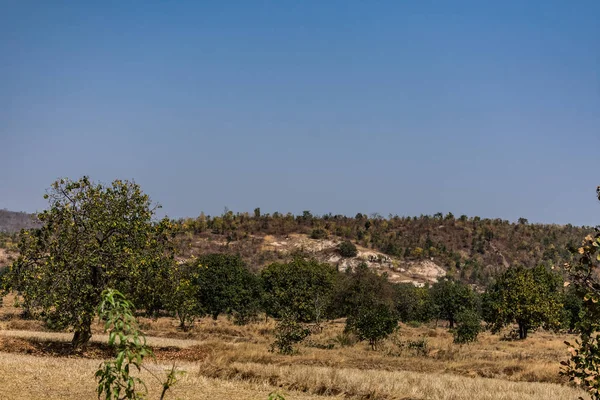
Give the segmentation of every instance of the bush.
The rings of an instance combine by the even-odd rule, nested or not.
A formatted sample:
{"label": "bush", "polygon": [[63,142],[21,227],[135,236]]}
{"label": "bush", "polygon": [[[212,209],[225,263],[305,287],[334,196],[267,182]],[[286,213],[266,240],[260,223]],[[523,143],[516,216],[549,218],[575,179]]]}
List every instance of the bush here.
{"label": "bush", "polygon": [[328,237],[328,233],[325,229],[321,228],[316,228],[312,230],[310,237],[312,239],[325,239]]}
{"label": "bush", "polygon": [[274,342],[271,346],[271,351],[277,351],[278,353],[288,355],[294,354],[298,351],[294,347],[294,345],[300,342],[310,335],[310,330],[306,328],[303,324],[299,323],[295,317],[285,316],[277,325]]}
{"label": "bush", "polygon": [[475,342],[481,330],[481,322],[479,314],[472,310],[467,310],[458,314],[457,317],[458,328],[454,330],[453,334],[454,338],[454,343],[462,344],[467,343]]}
{"label": "bush", "polygon": [[396,330],[398,325],[398,317],[391,308],[384,304],[378,304],[368,307],[364,307],[359,310],[356,316],[348,317],[346,324],[346,330],[354,332],[357,334],[359,341],[368,340],[372,349],[375,350],[378,343]]}
{"label": "bush", "polygon": [[357,343],[357,338],[352,334],[345,332],[344,332],[335,336],[332,340],[335,344],[337,344],[341,347],[348,347],[352,346]]}
{"label": "bush", "polygon": [[351,257],[356,257],[358,253],[356,246],[350,241],[345,241],[341,243],[340,244],[338,248],[338,249],[341,256],[344,257],[350,258]]}

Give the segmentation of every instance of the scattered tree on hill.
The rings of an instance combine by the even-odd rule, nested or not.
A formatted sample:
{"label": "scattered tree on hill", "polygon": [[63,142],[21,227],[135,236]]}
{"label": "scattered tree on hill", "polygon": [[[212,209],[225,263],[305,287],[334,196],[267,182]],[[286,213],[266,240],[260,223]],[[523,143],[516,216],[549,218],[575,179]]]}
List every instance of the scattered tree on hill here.
{"label": "scattered tree on hill", "polygon": [[314,239],[318,240],[319,239],[325,239],[328,237],[328,233],[325,229],[321,228],[317,228],[313,229],[310,235],[311,238]]}
{"label": "scattered tree on hill", "polygon": [[356,257],[358,253],[356,246],[350,241],[344,241],[339,245],[338,249],[341,256],[347,258]]}
{"label": "scattered tree on hill", "polygon": [[549,271],[543,265],[531,269],[520,266],[515,266],[506,270],[489,289],[487,295],[488,309],[487,322],[491,323],[493,332],[497,332],[504,327],[514,323],[518,324],[519,338],[523,339],[527,338],[528,332],[541,326],[554,329],[560,326],[562,304],[561,299],[561,294],[558,289],[561,280],[559,276]]}
{"label": "scattered tree on hill", "polygon": [[10,287],[21,294],[26,308],[33,312],[42,311],[54,326],[63,328],[70,327],[74,330],[73,344],[76,348],[88,342],[91,336],[91,323],[103,289],[110,287],[131,295],[150,289],[155,282],[147,280],[146,271],[168,266],[173,257],[169,244],[169,220],[153,223],[155,208],[136,183],[118,180],[107,186],[91,182],[86,176],[78,180],[60,179],[53,184],[45,197],[49,202],[49,208],[38,215],[43,227],[22,232],[18,248],[20,254],[7,275]]}

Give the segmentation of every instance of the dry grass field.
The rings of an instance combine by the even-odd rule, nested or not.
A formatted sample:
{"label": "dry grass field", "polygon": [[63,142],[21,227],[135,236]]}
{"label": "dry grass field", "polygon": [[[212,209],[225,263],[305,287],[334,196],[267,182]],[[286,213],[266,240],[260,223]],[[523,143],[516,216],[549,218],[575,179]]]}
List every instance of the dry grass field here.
{"label": "dry grass field", "polygon": [[[223,317],[216,321],[208,319],[199,320],[190,332],[178,332],[175,320],[167,318],[155,320],[141,318],[141,323],[156,354],[158,360],[148,362],[149,371],[142,374],[149,386],[150,399],[157,398],[161,388],[151,373],[160,374],[174,364],[187,372],[169,395],[169,399],[266,399],[271,391],[280,391],[288,400],[328,398],[379,399],[576,399],[584,393],[567,385],[559,375],[559,361],[566,358],[565,335],[537,332],[524,342],[502,340],[502,336],[484,333],[476,344],[460,346],[452,344],[452,336],[444,328],[401,326],[400,331],[373,352],[364,342],[342,346],[339,339],[343,329],[343,321],[326,322],[322,332],[312,336],[300,347],[297,356],[283,356],[268,351],[275,325],[272,320],[238,327]],[[96,399],[93,374],[103,358],[111,357],[99,325],[94,327],[94,338],[86,350],[77,354],[72,353],[68,344],[70,337],[69,333],[45,331],[41,322],[20,320],[19,310],[11,306],[12,299],[6,297],[0,315],[0,399]],[[425,348],[417,349],[407,347],[408,341],[426,343]]]}

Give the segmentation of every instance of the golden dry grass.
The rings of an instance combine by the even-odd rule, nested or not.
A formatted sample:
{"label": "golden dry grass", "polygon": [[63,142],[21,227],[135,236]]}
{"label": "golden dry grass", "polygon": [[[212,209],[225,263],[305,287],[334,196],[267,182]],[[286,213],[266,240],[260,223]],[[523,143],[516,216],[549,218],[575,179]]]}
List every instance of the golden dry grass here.
{"label": "golden dry grass", "polygon": [[[96,399],[94,374],[100,362],[99,360],[41,357],[4,353],[0,352],[0,400],[51,400]],[[208,378],[196,373],[194,365],[183,364],[182,367],[189,372],[176,384],[168,395],[167,399],[187,399],[210,400],[222,398],[245,400],[266,399],[269,393],[277,389],[267,384],[238,381],[230,381]],[[151,399],[158,399],[161,389],[159,382],[145,371],[141,376],[147,383]],[[315,398],[309,394],[287,391],[288,399],[306,400]],[[149,365],[155,374],[172,365]]]}

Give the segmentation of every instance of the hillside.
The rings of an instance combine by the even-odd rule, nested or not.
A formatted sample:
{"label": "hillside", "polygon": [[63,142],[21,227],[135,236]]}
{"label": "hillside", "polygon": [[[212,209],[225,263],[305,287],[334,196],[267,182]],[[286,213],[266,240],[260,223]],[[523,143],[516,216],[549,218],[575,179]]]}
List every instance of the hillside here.
{"label": "hillside", "polygon": [[18,232],[22,229],[26,229],[38,226],[37,222],[32,214],[21,212],[17,212],[5,210],[0,210],[0,232],[7,233],[13,233]]}
{"label": "hillside", "polygon": [[[418,285],[435,282],[441,277],[448,275],[479,286],[485,286],[495,274],[511,265],[523,264],[529,266],[543,264],[549,267],[558,266],[571,259],[570,248],[578,245],[583,238],[593,230],[589,227],[576,227],[571,225],[531,224],[524,219],[514,222],[498,219],[486,219],[463,216],[456,218],[451,214],[413,217],[392,216],[388,218],[358,214],[354,217],[335,215],[314,216],[309,212],[298,215],[276,213],[262,215],[258,209],[253,214],[228,212],[215,217],[205,215],[176,221],[177,232],[178,258],[183,260],[209,252],[239,253],[254,271],[272,262],[289,260],[294,254],[302,254],[336,266],[342,271],[366,261],[370,268],[389,275],[392,282],[411,282]],[[20,229],[37,225],[31,214],[0,210],[0,244],[0,248],[14,247],[15,235]],[[337,248],[342,241],[350,241],[356,245],[358,254],[351,258],[341,257]],[[5,265],[14,257],[3,251],[0,255],[0,266]]]}
{"label": "hillside", "polygon": [[[182,259],[208,252],[240,253],[252,268],[257,269],[271,262],[289,259],[295,253],[302,253],[336,265],[341,270],[364,261],[371,267],[388,274],[395,282],[409,281],[417,283],[433,282],[441,276],[450,275],[472,284],[485,285],[493,275],[511,265],[520,264],[530,266],[543,264],[549,267],[558,266],[571,259],[570,249],[579,244],[593,228],[550,224],[531,224],[523,218],[515,223],[504,220],[462,216],[456,219],[452,214],[414,217],[388,217],[358,215],[353,217],[327,215],[318,217],[306,212],[298,216],[287,214],[261,215],[258,209],[253,214],[228,212],[222,216],[212,217],[201,214],[198,218],[180,220],[178,240]],[[358,256],[346,260],[338,254],[337,247],[342,240],[349,240],[357,246]]]}

